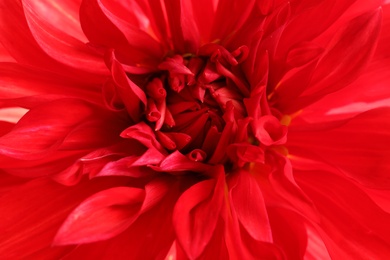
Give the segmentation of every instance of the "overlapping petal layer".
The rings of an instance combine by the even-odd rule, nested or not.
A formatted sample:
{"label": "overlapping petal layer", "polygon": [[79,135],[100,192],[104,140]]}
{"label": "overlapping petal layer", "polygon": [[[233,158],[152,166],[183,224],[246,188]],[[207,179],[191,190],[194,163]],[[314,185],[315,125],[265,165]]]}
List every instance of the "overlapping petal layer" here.
{"label": "overlapping petal layer", "polygon": [[0,258],[71,259],[97,258],[102,259],[307,259],[385,258],[389,253],[389,197],[390,127],[388,79],[389,54],[388,49],[389,5],[382,1],[345,0],[341,1],[274,0],[260,1],[180,1],[140,0],[123,2],[103,0],[58,1],[0,0],[0,213]]}

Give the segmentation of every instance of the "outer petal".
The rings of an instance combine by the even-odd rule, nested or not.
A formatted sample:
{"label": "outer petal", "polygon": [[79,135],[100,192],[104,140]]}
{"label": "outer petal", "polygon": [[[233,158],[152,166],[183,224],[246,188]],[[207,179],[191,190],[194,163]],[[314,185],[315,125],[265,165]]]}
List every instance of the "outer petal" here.
{"label": "outer petal", "polygon": [[[77,14],[78,8],[77,3],[70,7],[72,1],[61,3],[55,3],[62,8],[66,8],[61,15],[54,16],[56,9],[55,4],[48,0],[39,2],[28,0],[22,0],[23,9],[29,27],[33,36],[37,43],[42,49],[46,53],[55,60],[75,68],[93,73],[109,73],[101,57],[92,52],[82,41],[68,34],[68,30],[74,33],[83,40],[86,38],[83,35],[78,21],[78,17],[75,18],[71,16]],[[55,20],[56,24],[51,23]],[[53,17],[47,17],[48,14]]]}
{"label": "outer petal", "polygon": [[217,167],[215,174],[218,179],[214,179],[202,181],[194,185],[184,192],[179,199],[175,207],[173,215],[173,221],[178,241],[188,257],[194,259],[200,256],[210,240],[217,225],[218,217],[222,206],[224,174],[223,169]]}
{"label": "outer petal", "polygon": [[21,156],[18,158],[14,158],[7,156],[0,156],[0,163],[2,166],[2,170],[7,173],[15,176],[19,176],[25,178],[34,178],[51,175],[60,172],[64,170],[75,161],[84,155],[84,151],[59,151],[53,153],[47,154],[43,157],[41,156],[37,156],[38,158],[33,159],[29,156]]}
{"label": "outer petal", "polygon": [[54,245],[81,244],[104,240],[111,238],[121,233],[125,230],[143,213],[149,210],[158,204],[167,192],[167,181],[156,179],[146,185],[145,189],[129,187],[117,187],[105,190],[95,194],[80,204],[68,217],[58,232],[54,240]]}
{"label": "outer petal", "polygon": [[[72,209],[84,199],[99,190],[109,188],[118,185],[124,179],[102,178],[98,180],[84,181],[73,187],[68,187],[57,184],[47,179],[37,179],[29,182],[19,187],[12,188],[11,190],[0,198],[0,207],[2,214],[0,214],[0,228],[2,231],[0,234],[0,258],[5,259],[22,259],[31,258],[33,254],[45,251],[50,255],[51,252],[56,250],[51,247],[52,240],[58,228]],[[68,250],[70,248],[62,248],[58,251]]]}
{"label": "outer petal", "polygon": [[[95,55],[90,53],[82,43],[69,36],[61,32],[54,33],[56,30],[51,27],[44,30],[40,29],[35,36],[29,26],[23,8],[21,1],[9,1],[7,0],[0,3],[0,25],[1,41],[3,45],[14,58],[19,62],[30,66],[42,68],[49,71],[54,71],[62,75],[65,74],[71,77],[77,78],[82,77],[94,82],[101,79],[94,69],[107,74],[107,70],[103,68],[103,63],[96,60]],[[27,9],[26,13],[32,15],[30,18],[35,21],[34,27],[38,26],[37,22],[46,24],[44,26],[48,26],[44,21],[38,18],[35,7],[38,7],[33,4]],[[62,55],[73,53],[71,55],[66,55],[66,59],[61,59],[56,45],[61,46]],[[69,48],[69,44],[77,47],[75,48]],[[63,44],[64,40],[68,44]],[[33,38],[37,35],[37,39]],[[71,68],[68,66],[76,66]],[[52,44],[56,42],[55,46]],[[43,26],[43,24],[38,25]]]}
{"label": "outer petal", "polygon": [[169,191],[153,208],[143,214],[125,231],[119,235],[111,239],[88,244],[84,244],[80,245],[63,258],[67,260],[72,259],[76,260],[90,258],[107,260],[114,259],[164,259],[174,239],[174,232],[172,224],[172,216],[173,208],[178,196],[179,191],[177,183],[167,179],[165,180],[169,187]]}
{"label": "outer petal", "polygon": [[263,196],[259,187],[252,175],[246,171],[242,170],[235,173],[235,177],[231,181],[232,186],[230,190],[231,198],[231,203],[237,215],[238,219],[251,237],[256,240],[272,243],[272,238],[271,227],[269,222],[267,210],[266,210]]}
{"label": "outer petal", "polygon": [[387,174],[390,172],[390,152],[389,148],[390,142],[390,108],[382,108],[369,111],[361,114],[349,120],[345,120],[338,122],[332,122],[314,125],[291,125],[288,140],[287,146],[292,156],[292,160],[299,163],[299,159],[293,156],[321,161],[339,170],[363,185],[374,188],[390,188],[390,182]]}
{"label": "outer petal", "polygon": [[26,114],[18,123],[12,131],[0,138],[0,153],[9,156],[25,159],[31,159],[44,156],[44,153],[56,148],[63,143],[66,138],[69,138],[69,144],[81,136],[88,137],[82,132],[87,130],[85,120],[88,123],[92,116],[100,110],[89,104],[75,99],[63,99],[37,107]]}
{"label": "outer petal", "polygon": [[20,178],[10,175],[9,175],[2,172],[0,174],[0,197],[7,193],[7,192],[12,190],[14,188],[24,183],[25,181],[25,179]]}
{"label": "outer petal", "polygon": [[12,58],[12,57],[9,53],[3,46],[0,42],[0,62],[15,62],[14,58]]}
{"label": "outer petal", "polygon": [[290,210],[315,222],[319,219],[318,213],[312,203],[310,199],[300,188],[296,183],[294,179],[291,163],[289,159],[277,153],[269,151],[266,154],[265,164],[252,164],[250,170],[250,171],[255,177],[258,182],[264,197],[267,207],[278,207]]}
{"label": "outer petal", "polygon": [[213,27],[212,28],[211,41],[218,39],[219,40],[224,40],[230,36],[230,34],[240,28],[248,18],[255,4],[255,0],[246,0],[242,2],[233,2],[226,0],[217,1],[218,3],[216,10]]}
{"label": "outer petal", "polygon": [[196,53],[200,43],[199,31],[196,23],[195,22],[192,8],[191,1],[177,0],[173,0],[169,1],[165,1],[165,6],[171,32],[171,36],[173,41],[174,49],[182,53]]}
{"label": "outer petal", "polygon": [[[113,5],[108,2],[104,5],[101,0],[83,0],[80,9],[80,21],[84,32],[90,41],[94,46],[106,48],[114,48],[118,53],[121,58],[133,64],[137,63],[154,62],[158,62],[161,52],[157,42],[150,36],[146,33],[133,25],[127,24],[122,20],[114,15],[109,9]],[[99,27],[99,31],[95,29]]]}
{"label": "outer petal", "polygon": [[390,5],[386,5],[382,7],[383,11],[383,24],[376,51],[369,65],[358,79],[347,87],[341,90],[328,95],[322,99],[306,108],[302,112],[299,117],[311,122],[348,118],[365,111],[383,106],[390,106],[390,88],[388,87],[390,80],[390,74],[387,72],[390,71],[390,50],[387,43],[390,42],[390,35],[386,32],[390,31]]}
{"label": "outer petal", "polygon": [[305,217],[286,209],[276,207],[272,207],[267,209],[269,213],[269,217],[271,224],[272,232],[274,239],[274,243],[282,249],[286,256],[290,259],[303,259],[308,241],[309,236],[306,229],[305,224]]}
{"label": "outer petal", "polygon": [[[381,17],[381,9],[364,14],[352,20],[342,31],[339,35],[336,35],[332,42],[328,45],[326,50],[314,70],[310,81],[305,88],[298,88],[298,90],[303,91],[297,99],[286,100],[282,103],[275,101],[280,109],[286,113],[292,113],[320,99],[325,95],[336,91],[346,86],[358,77],[361,71],[367,64],[374,52],[380,31]],[[283,89],[279,96],[289,96],[291,91],[293,96],[296,96],[295,90],[293,86]],[[351,48],[351,39],[355,40]],[[278,92],[278,88],[274,91]]]}
{"label": "outer petal", "polygon": [[[286,28],[280,41],[278,48],[278,56],[282,57],[286,57],[286,53],[288,49],[298,43],[312,40],[313,39],[324,31],[338,19],[356,0],[336,1],[338,0],[322,0],[314,2],[305,0],[301,1],[291,1],[293,12],[296,16],[289,24]],[[308,28],[305,30],[300,30],[303,28]]]}
{"label": "outer petal", "polygon": [[321,215],[321,223],[317,228],[327,248],[332,259],[354,258],[359,259],[380,259],[387,256],[390,252],[389,248],[390,236],[389,214],[380,209],[365,193],[349,180],[341,176],[330,172],[314,171],[297,171],[295,175],[297,182],[300,186],[310,197],[313,201]]}
{"label": "outer petal", "polygon": [[214,9],[214,4],[210,3],[210,1],[206,0],[193,0],[192,3],[194,18],[199,31],[199,36],[203,44],[211,41],[209,37],[211,32],[212,26],[209,26],[213,24],[215,10]]}
{"label": "outer petal", "polygon": [[54,240],[54,245],[80,244],[104,240],[115,236],[122,232],[130,226],[138,216],[145,194],[144,189],[125,187],[117,187],[102,191],[90,197],[74,210],[68,217],[58,232]]}
{"label": "outer petal", "polygon": [[57,74],[48,72],[14,63],[0,63],[0,68],[1,72],[0,77],[0,106],[18,106],[28,108],[35,106],[39,104],[61,98],[77,98],[98,104],[102,104],[100,89],[95,85],[84,82],[84,79],[78,80],[71,79],[67,76],[60,76]]}

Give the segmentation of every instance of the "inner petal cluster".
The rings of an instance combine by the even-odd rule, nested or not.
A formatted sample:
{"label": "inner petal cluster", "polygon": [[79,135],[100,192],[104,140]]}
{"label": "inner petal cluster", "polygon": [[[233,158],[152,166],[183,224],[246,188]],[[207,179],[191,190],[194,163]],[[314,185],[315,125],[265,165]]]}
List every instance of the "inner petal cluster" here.
{"label": "inner petal cluster", "polygon": [[[172,55],[165,58],[158,66],[158,70],[148,74],[140,88],[144,91],[146,101],[143,107],[143,116],[138,124],[143,129],[148,128],[147,132],[153,132],[159,152],[167,156],[173,153],[186,156],[189,161],[200,162],[211,165],[222,164],[230,170],[238,167],[242,167],[251,162],[263,162],[264,151],[268,146],[282,144],[286,139],[286,127],[280,124],[280,119],[273,115],[272,109],[268,105],[264,86],[251,86],[246,79],[242,66],[248,55],[248,50],[247,46],[242,46],[233,51],[229,51],[218,44],[213,43],[202,46],[196,54]],[[127,138],[137,138],[128,133]],[[152,166],[158,166],[159,162]]]}

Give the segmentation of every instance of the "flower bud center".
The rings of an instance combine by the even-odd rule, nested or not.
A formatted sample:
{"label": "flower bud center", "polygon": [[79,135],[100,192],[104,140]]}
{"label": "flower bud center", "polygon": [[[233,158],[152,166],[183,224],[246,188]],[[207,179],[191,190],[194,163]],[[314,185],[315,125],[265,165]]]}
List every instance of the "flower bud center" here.
{"label": "flower bud center", "polygon": [[249,86],[239,70],[238,64],[245,60],[244,46],[233,54],[217,44],[210,44],[201,48],[198,55],[176,55],[166,58],[158,67],[161,71],[154,76],[146,85],[146,92],[148,100],[145,115],[146,120],[157,134],[158,139],[167,150],[179,150],[184,153],[188,153],[191,157],[207,161],[213,153],[217,145],[216,141],[222,133],[227,123],[223,116],[231,112],[234,121],[245,118],[247,115],[243,100],[249,93]]}
{"label": "flower bud center", "polygon": [[[283,144],[286,140],[286,127],[280,124],[280,118],[275,117],[268,104],[264,84],[260,83],[253,86],[247,81],[244,66],[248,56],[248,48],[243,46],[231,52],[219,45],[213,43],[202,46],[197,54],[173,55],[165,58],[158,66],[158,70],[145,76],[146,82],[141,88],[145,94],[143,123],[153,135],[158,144],[158,150],[164,149],[163,154],[183,155],[190,161],[194,163],[215,164],[222,164],[229,168],[242,167],[251,162],[263,162],[265,149],[269,146]],[[133,127],[126,134],[138,128]],[[137,118],[133,115],[133,120],[137,122]],[[126,135],[128,139],[133,137]]]}

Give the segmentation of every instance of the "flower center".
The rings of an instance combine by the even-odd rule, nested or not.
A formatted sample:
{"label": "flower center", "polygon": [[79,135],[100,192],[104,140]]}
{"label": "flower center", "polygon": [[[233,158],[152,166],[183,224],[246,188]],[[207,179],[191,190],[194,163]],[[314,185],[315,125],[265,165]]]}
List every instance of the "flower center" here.
{"label": "flower center", "polygon": [[[227,123],[224,117],[228,110],[233,110],[235,120],[243,118],[247,116],[243,102],[243,98],[249,94],[247,81],[232,73],[232,67],[238,65],[236,57],[218,45],[207,45],[200,51],[198,56],[187,55],[183,57],[178,55],[168,58],[158,66],[163,72],[153,77],[146,87],[146,92],[148,99],[146,111],[146,119],[153,127],[159,140],[166,149],[171,150],[177,149],[187,153],[196,149],[202,152],[202,156],[197,156],[196,160],[205,160],[213,152],[212,137],[218,133],[222,132]],[[240,85],[241,89],[236,86]]]}
{"label": "flower center", "polygon": [[[243,68],[248,56],[248,48],[243,46],[231,52],[217,44],[211,43],[200,48],[197,54],[175,55],[168,57],[158,65],[158,71],[148,74],[146,83],[140,86],[145,94],[143,123],[142,128],[148,127],[148,133],[152,133],[158,145],[153,145],[158,150],[164,149],[166,156],[172,154],[184,156],[191,161],[214,165],[222,164],[229,169],[240,167],[252,162],[263,162],[264,151],[270,146],[284,143],[286,139],[286,127],[280,124],[280,120],[271,113],[266,96],[265,85],[259,84],[253,87],[247,80]],[[126,138],[133,138],[129,134]]]}

